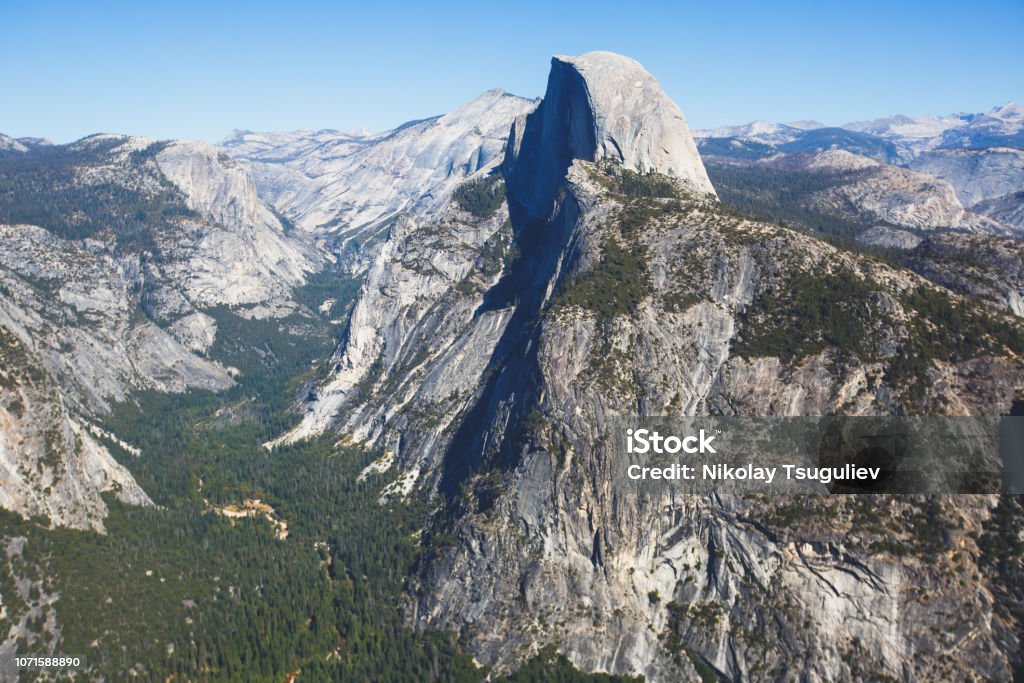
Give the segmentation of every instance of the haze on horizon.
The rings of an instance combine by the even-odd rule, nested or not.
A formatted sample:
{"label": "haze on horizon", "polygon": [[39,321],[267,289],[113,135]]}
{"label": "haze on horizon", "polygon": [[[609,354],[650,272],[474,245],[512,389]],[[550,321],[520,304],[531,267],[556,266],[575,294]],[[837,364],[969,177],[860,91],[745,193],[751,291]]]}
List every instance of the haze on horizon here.
{"label": "haze on horizon", "polygon": [[235,129],[274,131],[321,128],[386,130],[409,120],[441,114],[493,87],[531,98],[543,94],[550,56],[608,49],[637,59],[680,105],[694,129],[762,120],[816,120],[832,125],[896,114],[914,115],[985,111],[1010,101],[1024,102],[1024,4],[1016,0],[980,0],[970,5],[914,0],[896,5],[873,1],[821,11],[820,4],[790,0],[776,5],[654,2],[625,4],[604,0],[558,4],[522,0],[511,5],[452,2],[440,9],[414,2],[359,4],[301,0],[283,8],[267,3],[224,3],[214,7],[187,0],[168,10],[142,3],[0,2],[0,22],[9,29],[0,47],[0,133],[68,142],[98,131],[216,142]]}

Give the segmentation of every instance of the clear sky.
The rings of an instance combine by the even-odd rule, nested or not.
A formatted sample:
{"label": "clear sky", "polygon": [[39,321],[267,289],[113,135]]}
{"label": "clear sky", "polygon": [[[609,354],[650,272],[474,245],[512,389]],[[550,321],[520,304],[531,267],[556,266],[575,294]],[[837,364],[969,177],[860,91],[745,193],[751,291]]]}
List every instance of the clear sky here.
{"label": "clear sky", "polygon": [[639,60],[678,102],[694,128],[770,120],[816,119],[831,124],[898,113],[914,114],[983,111],[1010,100],[1024,101],[1024,0],[803,2],[657,1],[644,2],[531,0],[460,2],[257,2],[50,2],[46,0],[0,0],[0,132],[66,142],[97,131],[218,141],[235,128],[258,130],[390,128],[404,121],[442,113],[496,86],[527,97],[543,94],[550,55],[611,49]]}

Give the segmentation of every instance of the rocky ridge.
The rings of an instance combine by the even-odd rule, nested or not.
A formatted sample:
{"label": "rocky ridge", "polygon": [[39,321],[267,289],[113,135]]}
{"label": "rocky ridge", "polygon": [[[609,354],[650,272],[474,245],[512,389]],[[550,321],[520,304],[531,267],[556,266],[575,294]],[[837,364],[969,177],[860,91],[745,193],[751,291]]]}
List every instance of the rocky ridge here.
{"label": "rocky ridge", "polygon": [[[611,112],[621,105],[613,93],[587,80],[586,57],[554,60],[545,101],[514,125],[502,169],[508,204],[480,217],[454,202],[432,219],[397,223],[371,267],[332,372],[317,386],[296,439],[333,428],[383,453],[378,470],[397,467],[400,474],[386,496],[445,494],[424,541],[431,551],[409,614],[416,623],[464,632],[476,656],[503,671],[550,642],[586,670],[644,674],[652,680],[674,680],[709,668],[735,680],[800,670],[817,679],[954,677],[981,661],[991,676],[1009,675],[1014,628],[992,616],[992,588],[978,575],[979,551],[967,535],[950,537],[967,563],[935,563],[913,540],[918,523],[979,531],[988,515],[992,498],[932,503],[886,500],[876,522],[868,520],[859,502],[810,504],[795,515],[817,520],[814,525],[793,524],[793,513],[777,501],[669,497],[645,501],[619,498],[607,483],[618,457],[605,437],[610,419],[621,414],[889,414],[904,411],[980,415],[1005,410],[1023,388],[1019,323],[998,310],[937,286],[920,277],[786,229],[729,215],[703,188],[700,157],[684,141],[670,160],[615,152],[655,148],[658,141],[621,139],[597,152],[604,93]],[[939,341],[923,331],[943,328],[935,310],[956,310],[985,329],[1008,331],[996,339],[964,328]],[[961,656],[951,662],[934,642],[932,628],[955,635]],[[830,312],[815,331],[800,325],[803,305]],[[622,79],[601,73],[600,82],[633,83],[633,63],[622,61]],[[905,555],[882,543],[895,537],[909,545]],[[968,637],[957,629],[964,621],[978,625]],[[969,582],[970,590],[946,590],[958,580]],[[919,653],[911,669],[904,669],[907,652]],[[435,248],[445,243],[460,245],[449,254]]]}
{"label": "rocky ridge", "polygon": [[[244,317],[279,318],[301,310],[291,293],[324,260],[310,248],[288,236],[278,218],[257,197],[254,184],[234,161],[199,143],[169,143],[119,136],[94,136],[64,147],[26,148],[0,161],[0,235],[0,325],[8,352],[19,359],[0,390],[2,458],[8,480],[1,505],[24,515],[48,517],[52,524],[101,529],[106,507],[100,494],[112,490],[124,503],[149,504],[149,499],[109,450],[128,456],[132,448],[96,425],[103,415],[138,391],[182,392],[190,388],[220,390],[234,385],[233,370],[205,357],[217,335],[217,322],[207,311],[220,306]],[[35,219],[38,225],[3,224],[4,218]]]}
{"label": "rocky ridge", "polygon": [[392,131],[371,135],[340,134],[331,132],[280,134],[267,138],[266,134],[240,133],[222,142],[220,148],[229,154],[247,161],[264,197],[293,222],[297,228],[329,243],[332,250],[361,270],[372,261],[375,247],[386,237],[390,222],[403,212],[431,213],[446,204],[453,189],[467,177],[492,167],[504,147],[512,119],[535,106],[535,102],[494,89],[442,116],[407,123]]}
{"label": "rocky ridge", "polygon": [[[972,214],[989,219],[987,231],[1018,231],[1023,210],[1020,194],[1024,183],[1019,170],[1021,150],[1024,146],[1024,111],[1019,105],[1009,103],[983,114],[960,114],[941,117],[915,117],[899,116],[849,124],[839,128],[815,127],[804,129],[794,126],[764,122],[697,132],[701,150],[715,166],[745,163],[799,166],[799,161],[786,162],[786,157],[847,152],[890,165],[886,173],[899,175],[896,167],[907,168],[951,185],[964,209]],[[876,196],[869,203],[903,203],[910,197],[906,193],[880,185],[870,193]]]}
{"label": "rocky ridge", "polygon": [[827,214],[846,215],[852,219],[880,223],[896,227],[927,231],[943,228],[975,232],[1008,233],[1010,229],[996,221],[967,210],[952,184],[931,174],[921,173],[886,164],[842,150],[832,150],[809,155],[798,154],[786,156],[761,163],[769,168],[835,178],[831,186],[813,193],[806,199],[809,205]]}

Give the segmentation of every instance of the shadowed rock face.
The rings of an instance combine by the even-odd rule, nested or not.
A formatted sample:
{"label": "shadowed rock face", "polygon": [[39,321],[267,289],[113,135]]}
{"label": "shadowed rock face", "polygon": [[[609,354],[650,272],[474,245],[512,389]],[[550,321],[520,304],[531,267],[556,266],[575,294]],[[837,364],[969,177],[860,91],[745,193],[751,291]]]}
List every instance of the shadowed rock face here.
{"label": "shadowed rock face", "polygon": [[[626,98],[623,74],[644,74],[631,60],[602,54],[554,60],[545,101],[513,128],[504,164],[511,221],[531,277],[522,276],[501,339],[476,356],[490,354],[489,382],[476,390],[463,417],[423,438],[413,429],[383,425],[402,465],[455,501],[431,532],[455,541],[426,564],[412,616],[418,623],[462,631],[475,655],[500,671],[513,668],[539,646],[552,642],[584,670],[642,674],[654,681],[696,680],[698,660],[730,680],[782,679],[799,673],[808,680],[957,678],[965,673],[928,654],[908,666],[907,653],[933,652],[938,632],[961,634],[959,622],[979,625],[964,667],[977,667],[982,649],[998,653],[984,659],[985,676],[1008,676],[1016,637],[991,615],[993,585],[978,576],[980,562],[963,568],[926,546],[913,546],[911,519],[925,520],[951,540],[941,550],[958,547],[960,529],[982,530],[992,499],[918,502],[883,497],[870,503],[893,526],[871,530],[858,500],[791,502],[666,495],[650,501],[619,494],[608,482],[622,460],[606,435],[615,416],[681,414],[885,414],[926,410],[891,362],[913,346],[916,326],[941,327],[909,303],[912,291],[947,297],[919,277],[791,231],[730,216],[703,193],[711,191],[686,129],[665,133],[665,145],[652,142],[676,105],[651,111],[648,97]],[[818,296],[828,282],[844,282],[852,289],[864,288],[864,337],[879,341],[877,351],[842,360],[855,344],[827,344],[802,354],[788,370],[780,352],[745,346],[757,334],[750,317],[772,302]],[[1017,354],[1007,349],[979,358],[969,353],[929,366],[929,392],[953,414],[991,414],[1007,406],[1023,374]],[[638,198],[618,189],[602,160],[615,159],[627,168],[673,176],[689,191],[677,199]],[[628,287],[630,262],[641,291],[633,305],[607,307],[604,293]],[[1001,368],[975,383],[961,379],[981,367]],[[907,547],[891,551],[881,546],[887,538]],[[907,587],[919,585],[929,601]]]}
{"label": "shadowed rock face", "polygon": [[[530,265],[502,275],[504,290],[512,289],[519,302],[519,316],[530,317],[526,309],[540,306],[561,271],[562,255],[577,211],[565,182],[572,162],[614,159],[630,170],[666,174],[686,189],[699,194],[715,195],[681,110],[665,94],[655,79],[633,60],[608,52],[596,52],[577,57],[553,57],[545,97],[535,109],[514,119],[502,164],[517,247],[530,256],[522,260]],[[336,370],[308,406],[302,425],[284,437],[284,442],[308,436],[340,424],[359,438],[374,437],[380,428],[351,404],[379,358],[388,366],[408,352],[410,358],[417,356],[415,330],[408,327],[412,309],[443,296],[454,283],[473,271],[461,248],[493,239],[505,216],[466,226],[466,215],[450,207],[430,213],[410,212],[395,222],[367,274],[367,287],[354,308],[348,339],[339,348]],[[432,268],[426,269],[408,262],[436,250],[433,245],[439,229],[448,237],[445,253],[431,253]],[[491,291],[486,307],[475,302],[465,322],[477,326],[500,296]],[[557,207],[563,217],[551,221],[558,197],[568,198]],[[469,177],[481,177],[492,169],[489,162]],[[476,349],[479,359],[488,359],[493,349]],[[414,308],[400,302],[407,296],[420,302]],[[452,319],[456,307],[442,311]],[[539,224],[548,221],[547,227],[539,231]],[[445,348],[439,339],[433,346]]]}
{"label": "shadowed rock face", "polygon": [[[408,609],[411,621],[464,633],[469,651],[498,671],[513,669],[544,644],[554,644],[582,669],[644,674],[650,680],[696,680],[695,660],[735,680],[783,679],[800,671],[806,680],[955,679],[980,662],[991,679],[1006,678],[1017,637],[992,612],[993,586],[979,575],[980,560],[959,563],[921,543],[914,530],[929,523],[946,545],[976,558],[969,532],[979,533],[993,501],[983,496],[928,504],[887,498],[815,502],[664,496],[644,501],[611,490],[609,478],[622,461],[605,435],[617,415],[757,415],[888,414],[940,405],[950,414],[991,414],[1009,405],[1024,376],[1019,356],[1004,349],[963,356],[944,352],[924,370],[927,380],[894,372],[892,360],[923,341],[918,330],[944,329],[910,296],[951,297],[916,275],[790,230],[729,215],[714,200],[686,128],[669,126],[678,109],[663,95],[627,98],[619,86],[651,78],[630,60],[601,54],[555,59],[545,101],[514,125],[503,163],[508,204],[481,218],[451,203],[431,216],[408,214],[394,224],[369,272],[329,377],[314,390],[304,424],[286,439],[334,429],[390,454],[379,462],[401,472],[384,496],[444,494],[446,502],[422,537],[429,551]],[[821,296],[834,283],[846,286],[826,301],[863,325],[854,338],[872,340],[862,354],[854,341],[809,343],[789,360],[759,334],[779,327],[801,335],[789,322],[792,302]],[[685,190],[672,197],[627,191],[622,171],[603,161],[674,177]],[[960,633],[964,623],[978,625],[950,670],[939,652],[935,632]],[[826,340],[824,327],[806,339]],[[902,673],[910,652],[915,670]],[[624,294],[609,306],[608,291]],[[656,175],[633,182],[663,182]]]}
{"label": "shadowed rock face", "polygon": [[547,218],[552,202],[573,160],[595,161],[614,158],[627,168],[641,173],[656,172],[676,178],[691,191],[715,194],[702,163],[688,126],[680,109],[663,91],[657,81],[634,60],[608,52],[592,52],[578,57],[554,56],[544,99],[535,111],[519,118],[512,128],[506,153],[505,171],[511,195],[533,216]]}

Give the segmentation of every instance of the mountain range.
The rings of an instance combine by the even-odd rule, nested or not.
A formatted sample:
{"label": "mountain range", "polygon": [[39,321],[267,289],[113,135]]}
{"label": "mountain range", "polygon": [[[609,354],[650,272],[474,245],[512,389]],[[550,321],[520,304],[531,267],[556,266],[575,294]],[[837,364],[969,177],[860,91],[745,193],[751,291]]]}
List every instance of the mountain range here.
{"label": "mountain range", "polygon": [[[883,119],[831,128],[812,122],[752,124],[691,133],[682,112],[639,63],[617,54],[553,57],[545,96],[529,100],[494,89],[449,113],[382,132],[235,132],[218,145],[101,134],[65,146],[0,136],[0,506],[43,527],[71,527],[76,534],[123,534],[121,505],[140,506],[156,516],[181,508],[203,520],[228,513],[275,525],[266,546],[300,553],[331,590],[345,590],[371,575],[323,533],[302,499],[335,502],[330,475],[285,486],[251,482],[308,443],[359,464],[338,491],[356,481],[380,508],[417,520],[394,544],[416,542],[415,563],[388,598],[415,633],[448,633],[495,676],[556,652],[578,670],[658,680],[1010,680],[1022,670],[1024,574],[1019,501],[1001,496],[623,496],[608,483],[621,457],[607,435],[616,419],[630,416],[1001,415],[1024,396],[1024,109],[1012,103],[983,114]],[[30,645],[56,652],[90,630],[67,616],[52,580],[27,578],[32,534],[11,523],[2,536],[19,599],[0,617],[0,654]],[[229,658],[196,645],[192,595],[175,595],[174,618],[189,625],[165,650],[177,670],[227,676]],[[304,670],[350,658],[349,632],[334,624],[321,649],[307,648]],[[201,449],[167,453],[148,447],[176,429],[205,436]],[[216,458],[241,424],[252,441],[234,462]],[[94,660],[115,679],[134,665],[100,652]],[[148,659],[133,669],[153,678],[167,672]],[[215,599],[241,602],[244,591],[233,584]],[[253,592],[275,590],[270,570]],[[295,618],[313,632],[322,614]],[[153,405],[176,405],[177,414],[160,415]],[[279,507],[292,514],[281,536]]]}
{"label": "mountain range", "polygon": [[[1020,105],[1010,103],[984,114],[965,114],[940,117],[891,117],[832,128],[811,124],[790,125],[762,122],[698,132],[698,146],[716,184],[729,202],[743,205],[746,210],[777,218],[784,212],[793,220],[883,248],[914,247],[928,230],[959,230],[1016,236],[1021,229],[1021,188],[1024,184],[1024,146],[1020,139],[1024,111]],[[835,218],[842,218],[844,225],[834,225]]]}
{"label": "mountain range", "polygon": [[971,149],[1001,146],[1021,146],[1021,129],[1024,124],[1024,107],[1012,101],[983,113],[964,113],[941,116],[912,116],[898,115],[865,121],[853,122],[833,127],[814,121],[803,121],[787,123],[777,123],[761,120],[742,125],[722,127],[693,131],[697,139],[716,138],[743,138],[770,144],[785,143],[808,138],[812,140],[824,135],[842,135],[838,131],[863,134],[890,142],[902,149],[916,153],[938,148]]}

